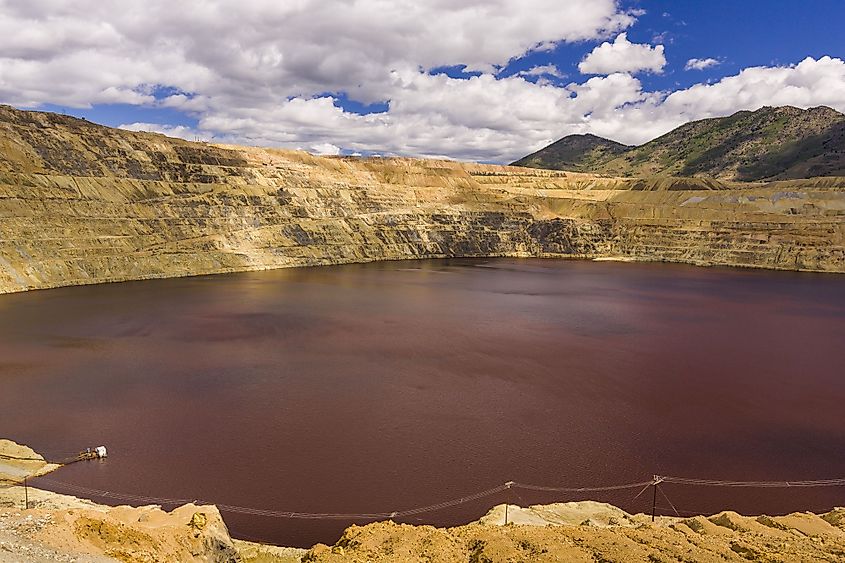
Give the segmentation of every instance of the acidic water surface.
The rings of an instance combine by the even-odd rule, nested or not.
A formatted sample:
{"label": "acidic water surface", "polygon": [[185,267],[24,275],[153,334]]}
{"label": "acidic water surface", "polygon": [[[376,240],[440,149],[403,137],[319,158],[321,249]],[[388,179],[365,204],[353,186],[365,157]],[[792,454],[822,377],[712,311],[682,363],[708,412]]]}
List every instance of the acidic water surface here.
{"label": "acidic water surface", "polygon": [[[0,433],[55,458],[104,443],[111,453],[106,461],[72,464],[49,477],[62,483],[122,494],[206,501],[262,509],[319,513],[362,513],[398,511],[460,497],[510,481],[565,487],[613,485],[650,479],[653,474],[733,480],[795,480],[845,477],[845,276],[703,268],[675,265],[496,259],[380,263],[77,287],[0,296]],[[747,513],[823,510],[845,503],[845,487],[810,489],[725,489],[665,485],[662,489],[681,514],[732,509]],[[406,522],[451,525],[475,519],[499,502],[527,504],[593,498],[633,511],[651,510],[651,495],[629,490],[607,493],[548,493],[512,490],[453,508],[405,518]],[[335,541],[349,520],[301,520],[223,513],[233,535],[296,546]],[[658,511],[674,513],[661,494]],[[67,492],[60,484],[42,482],[41,486]]]}

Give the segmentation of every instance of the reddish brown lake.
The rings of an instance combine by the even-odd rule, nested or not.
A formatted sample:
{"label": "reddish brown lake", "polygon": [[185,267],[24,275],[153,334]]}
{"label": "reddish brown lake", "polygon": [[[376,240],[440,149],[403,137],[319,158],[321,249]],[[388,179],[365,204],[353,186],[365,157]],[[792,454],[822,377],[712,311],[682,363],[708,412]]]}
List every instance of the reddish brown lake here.
{"label": "reddish brown lake", "polygon": [[[845,477],[845,276],[678,266],[505,259],[381,263],[78,287],[0,296],[0,434],[55,457],[105,443],[109,459],[67,466],[50,477],[63,483],[124,494],[193,499],[263,509],[325,513],[363,513],[402,510],[463,496],[509,481],[569,487],[607,485],[650,479],[652,474],[735,480],[801,480]],[[747,513],[824,510],[845,504],[845,487],[810,489],[721,489],[666,485],[664,490],[679,511],[708,513],[728,508]],[[298,546],[334,541],[349,522],[287,519],[224,513],[233,535]],[[470,521],[506,499],[521,504],[590,498],[614,503],[630,511],[650,511],[651,495],[625,492],[579,494],[511,492],[406,520],[441,525]],[[659,496],[662,513],[673,512]]]}

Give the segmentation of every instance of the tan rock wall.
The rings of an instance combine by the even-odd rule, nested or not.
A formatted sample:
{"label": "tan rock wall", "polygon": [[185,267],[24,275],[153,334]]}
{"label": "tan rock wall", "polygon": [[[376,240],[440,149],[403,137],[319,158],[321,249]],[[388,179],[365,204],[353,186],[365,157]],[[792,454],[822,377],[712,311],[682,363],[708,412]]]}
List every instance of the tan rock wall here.
{"label": "tan rock wall", "polygon": [[106,128],[64,116],[18,111],[0,107],[0,292],[100,282],[393,259],[463,256],[556,256],[667,261],[845,272],[845,179],[819,179],[763,185],[742,185],[696,180],[605,178],[584,174],[412,159],[355,159],[323,158],[295,152],[236,147],[222,147]]}

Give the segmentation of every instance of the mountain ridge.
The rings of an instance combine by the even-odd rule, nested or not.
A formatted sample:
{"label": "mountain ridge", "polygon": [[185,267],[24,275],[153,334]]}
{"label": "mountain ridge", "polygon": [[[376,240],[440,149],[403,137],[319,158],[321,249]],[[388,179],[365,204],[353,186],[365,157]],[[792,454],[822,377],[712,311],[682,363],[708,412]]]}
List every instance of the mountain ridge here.
{"label": "mountain ridge", "polygon": [[747,182],[845,175],[845,115],[827,106],[819,106],[805,110],[791,106],[764,107],[754,111],[744,110],[725,117],[717,117],[688,122],[644,144],[623,149],[624,145],[597,136],[569,135],[515,162],[514,166],[568,170],[618,176],[674,176],[707,177],[723,180]]}
{"label": "mountain ridge", "polygon": [[592,165],[599,164],[607,154],[614,157],[631,149],[633,147],[588,133],[569,135],[512,164],[517,166],[522,161],[530,161],[534,158],[542,160],[554,159],[555,163],[560,165],[559,169],[563,169],[580,172],[588,171]]}

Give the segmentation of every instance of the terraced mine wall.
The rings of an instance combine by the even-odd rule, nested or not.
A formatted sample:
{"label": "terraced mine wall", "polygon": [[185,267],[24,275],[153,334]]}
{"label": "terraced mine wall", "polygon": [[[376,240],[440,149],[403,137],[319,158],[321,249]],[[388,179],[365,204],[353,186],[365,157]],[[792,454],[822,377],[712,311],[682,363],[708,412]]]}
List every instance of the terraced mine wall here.
{"label": "terraced mine wall", "polygon": [[193,143],[154,134],[122,131],[55,114],[20,111],[0,105],[0,293],[59,286],[288,267],[415,258],[514,256],[599,258],[839,272],[845,271],[845,178],[823,178],[762,184],[731,184],[709,180],[677,178],[639,179],[602,177],[586,174],[403,158],[375,159],[318,157],[298,152]]}

